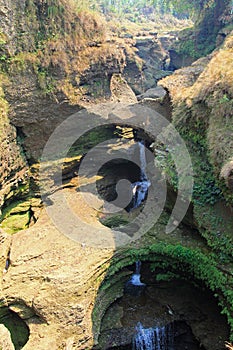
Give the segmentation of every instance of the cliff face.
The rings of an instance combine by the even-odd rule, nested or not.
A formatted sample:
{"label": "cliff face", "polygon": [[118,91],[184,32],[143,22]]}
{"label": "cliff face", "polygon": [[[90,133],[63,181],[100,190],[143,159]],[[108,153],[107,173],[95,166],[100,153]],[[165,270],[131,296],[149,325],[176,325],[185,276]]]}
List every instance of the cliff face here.
{"label": "cliff face", "polygon": [[[0,102],[1,180],[1,204],[12,220],[12,214],[18,211],[24,220],[24,228],[31,226],[31,221],[39,219],[34,226],[17,233],[11,238],[5,233],[0,233],[1,253],[1,302],[25,320],[30,329],[30,339],[23,349],[84,349],[91,348],[98,335],[102,316],[113,301],[122,295],[124,283],[130,271],[122,271],[137,260],[150,261],[161,272],[171,271],[180,278],[193,278],[201,287],[205,286],[217,296],[228,319],[232,323],[232,221],[232,147],[232,79],[232,46],[233,35],[229,36],[223,47],[212,55],[199,60],[189,67],[183,68],[161,82],[170,94],[162,101],[167,101],[170,116],[170,100],[173,106],[172,120],[186,142],[193,160],[195,182],[193,205],[194,222],[190,225],[197,227],[201,235],[192,232],[183,227],[177,228],[172,236],[165,233],[167,214],[139,241],[121,253],[117,252],[113,260],[114,248],[93,248],[79,242],[72,241],[59,232],[45,212],[38,214],[39,204],[31,201],[29,193],[32,185],[27,176],[29,166],[33,165],[30,170],[36,169],[43,147],[56,126],[71,114],[92,103],[109,100],[116,102],[136,103],[135,95],[120,74],[124,73],[136,91],[141,91],[138,81],[141,76],[141,60],[135,58],[135,42],[130,39],[124,40],[108,37],[103,19],[87,11],[77,12],[70,1],[15,0],[0,0],[1,16],[0,50],[3,76]],[[77,178],[67,183],[66,194],[74,211],[81,211],[85,218],[94,222],[93,228],[86,230],[80,224],[79,231],[81,237],[87,237],[90,232],[97,238],[100,233],[113,235],[111,231],[100,224],[97,210],[89,211],[88,205],[83,205],[77,191]],[[157,59],[166,60],[166,53],[160,49],[160,40],[149,38],[149,48],[145,39],[138,39],[137,46],[142,51],[142,58],[148,57],[146,76],[148,87],[152,87],[156,82],[153,74],[159,70],[159,66],[149,69],[149,63],[155,64]],[[16,209],[10,207],[9,202],[23,197],[28,201],[19,204]],[[174,186],[173,172],[167,159],[168,178]],[[149,99],[148,103],[158,109],[161,99],[155,101]],[[63,220],[67,222],[61,205],[59,212]],[[97,298],[98,290],[107,273],[107,277]],[[211,331],[206,345],[211,349]],[[30,212],[30,217],[23,215]]]}
{"label": "cliff face", "polygon": [[[233,149],[232,138],[233,134],[232,125],[232,100],[233,96],[232,85],[232,73],[233,69],[232,54],[232,45],[233,35],[230,34],[221,48],[209,56],[195,62],[192,66],[178,70],[171,76],[163,80],[159,83],[168,90],[173,104],[173,122],[187,143],[189,151],[193,158],[193,164],[195,176],[194,195],[194,210],[198,224],[209,244],[215,249],[232,254],[232,235],[231,231],[232,223],[232,160]],[[205,217],[203,213],[203,206],[205,206]]]}
{"label": "cliff face", "polygon": [[0,0],[1,13],[0,20],[1,29],[0,36],[1,78],[1,152],[2,159],[1,170],[1,208],[9,204],[10,200],[18,195],[26,197],[33,185],[27,176],[28,164],[38,163],[44,145],[55,128],[59,124],[70,115],[80,110],[86,102],[91,103],[99,99],[105,100],[111,98],[111,79],[114,74],[119,74],[123,71],[127,54],[134,55],[133,43],[122,41],[117,42],[107,37],[104,19],[94,13],[84,10],[78,13],[73,1],[10,1]]}
{"label": "cliff face", "polygon": [[177,43],[172,48],[170,52],[171,58],[171,63],[170,65],[171,69],[178,69],[184,66],[187,66],[199,58],[207,55],[220,46],[232,29],[232,2],[229,0],[210,0],[212,1],[202,3],[200,11],[193,28],[186,29],[179,33]]}
{"label": "cliff face", "polygon": [[9,115],[11,122],[18,130],[28,161],[33,162],[38,160],[42,149],[48,137],[57,125],[69,115],[80,109],[79,104],[87,100],[110,96],[110,82],[112,74],[121,72],[125,61],[124,47],[117,49],[115,43],[106,41],[104,24],[103,19],[90,12],[83,11],[78,14],[72,1],[47,2],[39,1],[22,1],[15,2],[1,1],[1,6],[3,13],[1,19],[2,34],[1,49],[3,70],[8,77],[9,82],[5,88],[6,98],[9,102],[11,107]]}
{"label": "cliff face", "polygon": [[0,138],[1,166],[0,179],[1,183],[0,196],[0,208],[4,202],[13,198],[27,190],[26,186],[27,182],[27,171],[28,169],[26,160],[23,154],[22,150],[17,141],[17,137],[16,130],[10,123],[8,116],[9,106],[5,99],[2,88],[1,87],[0,108]]}
{"label": "cliff face", "polygon": [[[3,85],[9,85],[9,80],[3,72],[1,74],[1,150],[1,182],[2,186],[1,191],[1,207],[5,200],[7,200],[19,193],[24,192],[27,181],[26,176],[27,166],[25,157],[21,148],[17,140],[17,134],[16,130],[9,120],[9,112],[10,108],[4,94]],[[24,6],[25,2],[1,1],[0,5],[1,11],[0,21],[1,29],[1,42],[0,47],[1,61],[6,60],[8,55],[12,55],[16,53],[18,44],[16,39],[17,33],[16,26],[20,23],[20,18],[16,15],[18,12],[18,7]]]}
{"label": "cliff face", "polygon": [[74,1],[53,0],[47,1],[36,0],[18,1],[6,1],[0,0],[2,15],[0,19],[1,28],[0,39],[0,49],[2,69],[8,78],[8,85],[4,84],[6,98],[10,105],[9,117],[12,124],[16,127],[23,148],[29,163],[37,162],[46,141],[54,128],[68,116],[87,104],[112,99],[111,82],[113,74],[122,74],[135,92],[143,93],[147,88],[155,86],[158,79],[169,74],[164,69],[168,58],[166,49],[167,41],[172,42],[176,39],[174,34],[164,41],[155,34],[145,38],[121,38],[109,32],[106,20],[96,13],[85,9],[77,11]]}
{"label": "cliff face", "polygon": [[[218,182],[223,175],[230,190],[231,175],[230,166],[233,151],[232,136],[232,99],[233,97],[232,82],[233,61],[232,63],[233,43],[233,32],[227,38],[224,44],[219,50],[208,57],[199,60],[189,67],[176,71],[172,77],[166,78],[160,84],[167,88],[172,99],[174,108],[173,119],[175,124],[184,134],[189,132],[198,133],[200,138],[199,143],[201,143],[201,139],[206,142],[210,162],[213,167],[216,178]],[[226,196],[231,193],[222,184],[222,188],[225,192]],[[228,167],[228,173],[223,172],[225,167]]]}

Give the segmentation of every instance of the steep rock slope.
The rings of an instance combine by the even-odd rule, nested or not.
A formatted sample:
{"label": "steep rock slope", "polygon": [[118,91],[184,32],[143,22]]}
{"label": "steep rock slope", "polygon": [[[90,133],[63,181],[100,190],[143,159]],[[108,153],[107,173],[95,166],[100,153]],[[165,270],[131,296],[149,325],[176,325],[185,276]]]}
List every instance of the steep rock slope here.
{"label": "steep rock slope", "polygon": [[78,11],[73,1],[5,1],[1,0],[0,5],[2,10],[1,23],[1,36],[0,49],[2,70],[8,78],[8,83],[4,85],[6,98],[11,106],[9,116],[12,124],[16,127],[27,158],[31,164],[39,159],[43,146],[51,133],[57,125],[71,114],[81,109],[80,105],[100,99],[107,99],[111,98],[110,83],[113,74],[123,73],[127,54],[133,59],[135,50],[130,40],[108,38],[106,30],[106,23],[100,15],[84,9]]}
{"label": "steep rock slope", "polygon": [[232,139],[233,133],[232,124],[232,103],[233,99],[232,82],[233,63],[232,58],[232,49],[233,35],[230,34],[221,48],[209,56],[198,60],[192,66],[178,70],[171,76],[163,80],[159,83],[168,90],[173,106],[173,122],[187,143],[193,162],[195,176],[194,195],[194,210],[197,222],[209,244],[216,249],[232,255],[232,162],[233,148]]}
{"label": "steep rock slope", "polygon": [[28,169],[26,160],[21,148],[17,141],[17,136],[16,129],[11,125],[8,117],[9,105],[5,99],[2,87],[0,87],[0,145],[1,143],[0,150],[1,155],[0,178],[1,185],[0,192],[0,207],[8,200],[27,191],[27,171]]}
{"label": "steep rock slope", "polygon": [[[211,97],[227,106],[232,95],[230,86],[222,93],[222,83],[225,89],[225,69],[220,69],[217,78],[210,81],[207,91],[208,98],[203,102],[204,85],[200,84],[201,95],[191,89],[206,73],[214,62],[208,74],[215,70],[214,57],[218,57],[221,51],[217,55],[201,60],[194,65],[179,72],[162,84],[170,91],[174,109],[173,120],[183,136],[190,140],[190,154],[196,154],[195,178],[200,179],[195,188],[196,201],[194,207],[197,224],[209,245],[217,250],[218,265],[210,249],[194,235],[185,234],[179,229],[169,237],[164,233],[164,222],[151,230],[142,242],[136,242],[135,249],[124,252],[120,260],[119,255],[111,262],[114,249],[94,249],[68,239],[57,230],[44,211],[34,226],[13,236],[11,240],[4,232],[1,236],[1,268],[4,269],[6,262],[10,263],[7,270],[3,275],[1,296],[2,302],[25,319],[30,329],[30,338],[24,349],[90,349],[99,330],[92,329],[92,313],[98,289],[107,271],[110,276],[103,291],[100,305],[102,315],[110,303],[121,294],[122,289],[118,289],[113,293],[112,284],[115,280],[111,278],[119,270],[139,259],[146,260],[151,252],[153,262],[169,270],[173,269],[194,277],[213,291],[222,303],[222,308],[232,323],[232,287],[231,264],[223,265],[232,253],[231,222],[226,235],[225,225],[221,229],[222,221],[217,222],[218,227],[206,227],[207,224],[216,225],[209,217],[219,218],[213,210],[219,211],[217,205],[223,202],[216,184],[220,171],[224,175],[228,187],[220,183],[227,199],[231,195],[228,184],[231,174],[223,170],[229,168],[231,153],[230,149],[215,162],[215,146],[211,147],[213,140],[206,133],[214,122],[211,118],[218,109],[211,105]],[[133,53],[131,46],[106,40],[103,26],[89,13],[78,14],[72,8],[70,1],[9,1],[1,2],[3,10],[2,57],[4,75],[8,76],[9,81],[4,84],[6,98],[11,104],[10,119],[16,128],[12,127],[7,119],[4,128],[8,134],[13,135],[6,154],[10,157],[10,168],[6,170],[6,176],[13,179],[17,175],[16,181],[21,183],[21,171],[25,172],[26,162],[21,154],[21,149],[16,140],[16,131],[28,160],[32,163],[38,161],[44,144],[56,125],[69,115],[80,109],[80,104],[97,100],[98,97],[109,98],[111,91],[111,81],[113,85],[113,98],[122,101],[121,86],[125,88],[124,92],[129,98],[128,102],[135,102],[135,96],[127,91],[126,85],[117,74],[121,73],[125,63],[126,56]],[[80,201],[73,202],[77,195],[76,186],[68,184],[67,193],[71,196],[72,207],[80,211]],[[219,117],[221,128],[228,127],[225,114]],[[93,213],[88,212],[87,207],[81,207],[87,217],[92,219]],[[226,54],[232,47],[229,41],[221,53]],[[212,88],[220,80],[221,85],[216,95]],[[97,222],[94,230],[95,236],[103,227]],[[209,210],[210,214],[203,222],[203,210]],[[207,173],[211,175],[203,187],[202,182]],[[7,102],[3,100],[4,116],[7,111]],[[101,315],[97,315],[95,326],[101,321]],[[200,173],[200,164],[204,164],[205,168]],[[87,236],[87,232],[80,228],[82,235]],[[208,150],[214,152],[208,160]],[[112,270],[108,271],[108,265],[112,264]],[[182,96],[178,96],[178,91],[182,91]],[[3,133],[3,141],[8,136]],[[61,206],[60,211],[62,218],[63,210]],[[108,288],[110,297],[105,293]],[[14,17],[14,26],[10,21]],[[204,120],[208,115],[208,123]]]}

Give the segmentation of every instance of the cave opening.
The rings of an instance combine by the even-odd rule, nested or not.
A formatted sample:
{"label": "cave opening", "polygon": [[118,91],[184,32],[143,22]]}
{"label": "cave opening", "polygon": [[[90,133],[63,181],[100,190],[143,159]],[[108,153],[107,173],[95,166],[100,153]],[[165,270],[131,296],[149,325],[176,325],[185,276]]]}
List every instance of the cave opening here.
{"label": "cave opening", "polygon": [[22,349],[29,339],[30,331],[28,326],[24,320],[15,312],[14,312],[7,307],[1,307],[0,310],[0,324],[2,324],[9,330],[11,337],[12,342],[15,348],[15,350],[19,350]]}
{"label": "cave opening", "polygon": [[[77,191],[84,193],[90,193],[103,203],[103,208],[99,207],[98,219],[102,224],[111,228],[118,227],[118,224],[127,224],[133,221],[138,212],[142,210],[147,198],[149,188],[151,185],[150,178],[150,174],[147,174],[147,166],[154,161],[154,155],[150,147],[153,139],[142,130],[136,129],[128,125],[111,125],[97,127],[88,132],[73,144],[66,159],[77,159],[77,161],[72,161],[70,165],[65,164],[63,171],[63,184],[68,185],[70,180],[76,176],[78,184]],[[108,205],[115,205],[119,210],[117,211],[105,210]],[[134,208],[139,210],[134,212]],[[91,185],[95,182],[95,186]]]}
{"label": "cave opening", "polygon": [[[100,332],[98,339],[98,344],[92,349],[99,350],[127,350],[129,349],[138,350],[222,350],[226,349],[224,343],[229,337],[229,329],[226,317],[221,314],[221,310],[213,293],[200,284],[190,281],[177,272],[176,275],[172,272],[158,268],[152,272],[151,267],[151,262],[147,261],[142,263],[141,276],[141,282],[146,286],[138,293],[131,293],[125,289],[121,296],[111,303],[102,317]],[[137,346],[135,344],[135,336],[137,335],[139,322],[142,328]],[[129,276],[122,281],[125,286],[129,280]],[[125,271],[128,269],[134,270],[134,266],[128,266]],[[113,294],[116,287],[117,286],[113,285]]]}
{"label": "cave opening", "polygon": [[125,179],[133,183],[134,183],[140,180],[140,167],[132,161],[127,160],[123,159],[117,159],[108,162],[103,165],[100,169],[98,173],[100,177],[96,184],[98,192],[104,200],[109,202],[115,200],[117,197],[116,185],[121,179]]}

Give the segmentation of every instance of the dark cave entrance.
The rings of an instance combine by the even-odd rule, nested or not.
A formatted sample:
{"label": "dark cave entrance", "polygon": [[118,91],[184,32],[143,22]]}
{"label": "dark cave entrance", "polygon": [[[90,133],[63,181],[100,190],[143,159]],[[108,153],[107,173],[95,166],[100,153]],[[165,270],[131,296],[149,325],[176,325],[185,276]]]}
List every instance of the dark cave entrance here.
{"label": "dark cave entrance", "polygon": [[[143,262],[141,270],[141,282],[145,284],[139,293],[132,293],[125,290],[123,295],[111,304],[107,309],[102,319],[101,324],[100,334],[98,338],[98,344],[92,349],[99,350],[127,350],[131,349],[156,350],[225,350],[225,343],[229,337],[229,329],[226,317],[221,314],[221,310],[214,295],[202,285],[194,284],[186,279],[181,277],[178,273],[171,278],[168,271],[158,268],[151,273],[151,262]],[[166,328],[167,332],[164,339],[160,338],[160,348],[158,344],[153,347],[133,347],[134,340],[138,322],[142,324],[145,331],[152,328],[158,332],[158,329]],[[135,271],[134,266],[130,266],[124,269],[125,272],[129,268]],[[173,341],[169,343],[169,333],[172,334]],[[124,277],[124,285],[129,278]],[[156,331],[154,331],[154,336],[156,341]],[[159,279],[155,276],[161,276]],[[115,287],[113,284],[113,292]]]}
{"label": "dark cave entrance", "polygon": [[24,346],[28,341],[30,333],[29,328],[24,320],[16,313],[11,310],[7,307],[3,307],[1,308],[0,309],[0,324],[3,324],[9,331],[11,335],[11,338],[15,348],[15,350],[19,350],[23,348]]}

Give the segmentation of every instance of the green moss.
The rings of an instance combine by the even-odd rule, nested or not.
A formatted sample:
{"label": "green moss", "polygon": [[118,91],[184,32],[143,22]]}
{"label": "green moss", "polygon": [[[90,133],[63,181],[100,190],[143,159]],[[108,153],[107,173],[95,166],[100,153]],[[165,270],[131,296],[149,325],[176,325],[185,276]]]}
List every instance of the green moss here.
{"label": "green moss", "polygon": [[[156,274],[156,281],[160,282],[161,281],[169,281],[180,278],[181,277],[177,274],[170,272],[166,272],[168,273],[160,273]],[[155,265],[152,265],[151,269],[153,270],[155,267]],[[159,266],[160,267],[161,267],[160,263]]]}
{"label": "green moss", "polygon": [[[8,209],[9,208],[13,208],[11,207],[17,205],[17,203],[27,200],[26,198],[28,197],[30,190],[30,185],[28,180],[27,182],[20,184],[22,185],[16,186],[12,186],[10,191],[5,199],[6,206],[5,204],[5,206],[2,211],[3,211],[3,215],[4,217],[8,210],[6,207],[7,204]],[[20,198],[21,200],[18,199]]]}
{"label": "green moss", "polygon": [[92,315],[93,327],[93,332],[95,340],[96,342],[100,331],[101,324],[101,321],[105,313],[108,308],[112,303],[123,295],[124,289],[124,285],[128,278],[129,274],[128,270],[127,272],[122,271],[114,276],[111,280],[106,283],[102,284],[102,288],[99,290],[98,295],[95,301],[95,304]]}
{"label": "green moss", "polygon": [[216,36],[212,36],[214,37],[210,40],[203,42],[197,42],[192,36],[191,38],[187,40],[181,41],[181,43],[178,50],[178,53],[185,55],[183,56],[188,56],[192,57],[196,59],[200,58],[209,54],[216,48],[215,41]]}
{"label": "green moss", "polygon": [[[218,257],[221,262],[228,262],[232,261],[233,249],[232,229],[233,225],[233,217],[230,215],[228,216],[221,212],[221,207],[217,204],[213,206],[206,204],[205,207],[198,205],[194,205],[194,213],[196,220],[199,225],[199,229],[201,234],[206,240],[209,246],[216,252]],[[224,211],[224,205],[223,208]]]}
{"label": "green moss", "polygon": [[81,136],[72,146],[69,151],[67,155],[67,157],[73,157],[79,155],[83,155],[89,150],[96,146],[98,144],[107,140],[112,139],[117,137],[114,133],[115,128],[114,126],[110,127],[109,126],[105,127],[100,127],[94,128],[90,131]]}
{"label": "green moss", "polygon": [[37,77],[39,86],[42,91],[45,95],[49,95],[55,91],[56,91],[56,82],[54,78],[50,75],[47,69],[43,68],[35,70],[37,71]]}
{"label": "green moss", "polygon": [[190,281],[202,287],[204,284],[206,288],[210,289],[219,300],[219,303],[222,308],[222,313],[226,315],[233,334],[233,278],[218,269],[218,264],[215,260],[214,256],[210,254],[206,255],[197,249],[189,249],[178,244],[174,245],[163,243],[159,243],[139,249],[126,249],[120,253],[116,254],[113,258],[111,265],[108,270],[106,278],[100,289],[100,294],[103,295],[107,290],[111,290],[111,280],[115,274],[116,274],[126,266],[132,265],[136,260],[146,261],[150,261],[152,270],[159,267],[160,269]]}
{"label": "green moss", "polygon": [[[221,261],[230,261],[233,255],[232,240],[233,220],[231,215],[226,216],[223,210],[220,210],[220,205],[223,207],[227,205],[225,201],[228,192],[225,185],[218,180],[219,174],[213,166],[217,161],[214,150],[219,149],[218,154],[222,153],[227,154],[232,150],[231,143],[230,130],[228,124],[223,128],[225,121],[222,112],[218,112],[218,108],[224,108],[225,112],[229,110],[229,105],[231,102],[226,94],[217,96],[217,105],[214,101],[215,115],[204,101],[193,103],[189,108],[185,101],[174,107],[173,115],[173,121],[182,138],[185,140],[192,162],[194,177],[194,182],[192,200],[194,210],[194,220],[198,227],[200,234],[205,238],[207,243],[217,254]],[[170,155],[164,152],[164,156],[157,159],[159,165],[167,175],[169,182],[176,191],[178,188],[178,178],[175,165]],[[221,135],[221,140],[220,145],[215,145],[217,141],[219,132]],[[226,144],[223,145],[222,139],[226,139]],[[215,129],[215,133],[211,132],[211,127]],[[232,197],[228,194],[228,201]],[[211,117],[211,126],[209,121]]]}
{"label": "green moss", "polygon": [[13,234],[21,230],[28,228],[28,225],[30,221],[30,213],[28,212],[24,213],[11,215],[6,218],[1,222],[1,226],[4,230],[6,232],[10,234]]}
{"label": "green moss", "polygon": [[25,200],[18,201],[16,200],[7,205],[3,208],[2,214],[0,222],[1,222],[1,226],[7,233],[12,234],[13,234],[21,230],[28,228],[30,223],[31,223],[32,211],[32,207],[39,207],[40,205],[40,199],[38,198],[25,198]]}
{"label": "green moss", "polygon": [[129,223],[129,221],[125,218],[120,215],[116,215],[111,217],[103,219],[100,220],[102,224],[106,226],[111,228],[118,227],[122,225],[124,226],[125,225]]}

